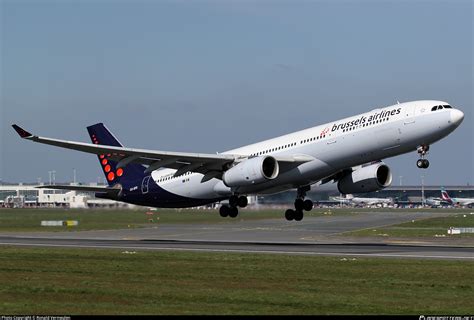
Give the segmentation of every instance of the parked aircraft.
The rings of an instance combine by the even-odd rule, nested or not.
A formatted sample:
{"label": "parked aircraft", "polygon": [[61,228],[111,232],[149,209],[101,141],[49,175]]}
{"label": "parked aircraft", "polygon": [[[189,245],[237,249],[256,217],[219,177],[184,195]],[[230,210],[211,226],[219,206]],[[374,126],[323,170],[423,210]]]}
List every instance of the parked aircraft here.
{"label": "parked aircraft", "polygon": [[394,203],[394,200],[391,198],[373,198],[355,197],[351,194],[347,194],[346,197],[333,197],[333,200],[342,202],[348,204],[352,204],[358,206],[363,206],[384,205],[389,205]]}
{"label": "parked aircraft", "polygon": [[441,188],[441,194],[442,200],[452,205],[469,206],[473,206],[474,204],[474,198],[455,198],[450,197],[447,191],[443,188]]}
{"label": "parked aircraft", "polygon": [[432,207],[439,207],[444,205],[448,205],[450,204],[440,198],[434,197],[428,197],[430,198],[426,198],[425,201],[426,204]]}

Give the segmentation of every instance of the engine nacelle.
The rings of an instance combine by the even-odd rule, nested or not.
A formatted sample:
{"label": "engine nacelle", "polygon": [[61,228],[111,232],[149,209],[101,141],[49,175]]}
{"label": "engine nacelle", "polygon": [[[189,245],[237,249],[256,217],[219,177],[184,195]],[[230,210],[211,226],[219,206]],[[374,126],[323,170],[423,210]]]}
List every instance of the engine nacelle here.
{"label": "engine nacelle", "polygon": [[257,157],[249,159],[239,163],[225,172],[223,175],[222,180],[226,186],[231,187],[245,186],[257,184],[274,179],[279,175],[279,166],[277,160],[269,155],[264,157]]}
{"label": "engine nacelle", "polygon": [[360,168],[347,175],[340,179],[337,186],[340,192],[344,194],[361,193],[377,191],[390,186],[392,179],[392,175],[389,167],[385,163],[379,163]]}

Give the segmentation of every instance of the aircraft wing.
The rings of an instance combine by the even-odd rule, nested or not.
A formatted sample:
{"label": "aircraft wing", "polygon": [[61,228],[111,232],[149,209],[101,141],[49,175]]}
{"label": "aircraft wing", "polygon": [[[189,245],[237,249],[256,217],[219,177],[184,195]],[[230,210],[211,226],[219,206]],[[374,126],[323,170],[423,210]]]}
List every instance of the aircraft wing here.
{"label": "aircraft wing", "polygon": [[194,153],[172,152],[111,146],[96,144],[71,141],[42,137],[34,135],[14,124],[13,127],[22,138],[36,142],[79,151],[98,155],[105,154],[110,154],[109,159],[115,161],[119,162],[118,166],[120,167],[132,162],[147,165],[153,167],[151,171],[163,167],[175,169],[180,169],[183,165],[194,167],[194,170],[185,170],[188,171],[194,171],[200,167],[205,166],[209,169],[222,170],[223,165],[234,162],[239,156],[224,154],[204,154]]}
{"label": "aircraft wing", "polygon": [[[98,155],[107,154],[110,160],[118,162],[117,167],[123,167],[132,162],[146,165],[149,167],[144,171],[149,172],[161,168],[165,168],[178,169],[174,176],[178,176],[188,171],[198,172],[209,176],[202,181],[205,181],[215,177],[219,179],[221,175],[233,162],[244,160],[249,156],[245,155],[217,154],[188,153],[129,148],[79,142],[42,137],[34,135],[15,124],[11,125],[22,138],[36,142],[79,151]],[[275,157],[277,161],[290,167],[313,160],[309,157],[305,157],[301,156],[279,158]]]}

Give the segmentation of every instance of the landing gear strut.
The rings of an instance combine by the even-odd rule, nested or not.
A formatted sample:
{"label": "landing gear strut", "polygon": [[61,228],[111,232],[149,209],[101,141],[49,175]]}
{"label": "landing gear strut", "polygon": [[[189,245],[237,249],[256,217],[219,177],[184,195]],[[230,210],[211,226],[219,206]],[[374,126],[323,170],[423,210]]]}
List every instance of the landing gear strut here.
{"label": "landing gear strut", "polygon": [[297,197],[294,204],[295,208],[295,210],[291,209],[286,210],[285,214],[285,218],[289,221],[293,220],[298,221],[302,221],[304,215],[302,210],[307,211],[311,211],[313,207],[313,203],[312,201],[308,199],[304,200],[306,196],[306,192],[310,190],[310,186],[306,186],[297,189]]}
{"label": "landing gear strut", "polygon": [[238,213],[238,207],[244,208],[248,205],[248,201],[246,196],[242,196],[232,195],[229,199],[229,205],[222,205],[219,210],[220,216],[223,217],[230,217],[234,218],[237,217]]}
{"label": "landing gear strut", "polygon": [[420,155],[421,159],[417,160],[417,167],[420,168],[425,169],[429,167],[429,162],[426,158],[425,160],[425,155],[428,153],[429,149],[429,145],[422,145],[417,148],[417,151]]}

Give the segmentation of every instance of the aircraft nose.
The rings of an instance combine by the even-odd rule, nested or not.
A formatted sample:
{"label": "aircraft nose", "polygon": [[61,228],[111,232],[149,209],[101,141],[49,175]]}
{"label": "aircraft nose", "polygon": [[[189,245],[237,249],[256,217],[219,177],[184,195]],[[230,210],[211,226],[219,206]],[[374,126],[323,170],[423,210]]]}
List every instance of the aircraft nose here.
{"label": "aircraft nose", "polygon": [[453,109],[452,111],[451,109],[450,119],[451,117],[451,123],[458,125],[463,121],[464,117],[464,113],[461,111],[457,109]]}

